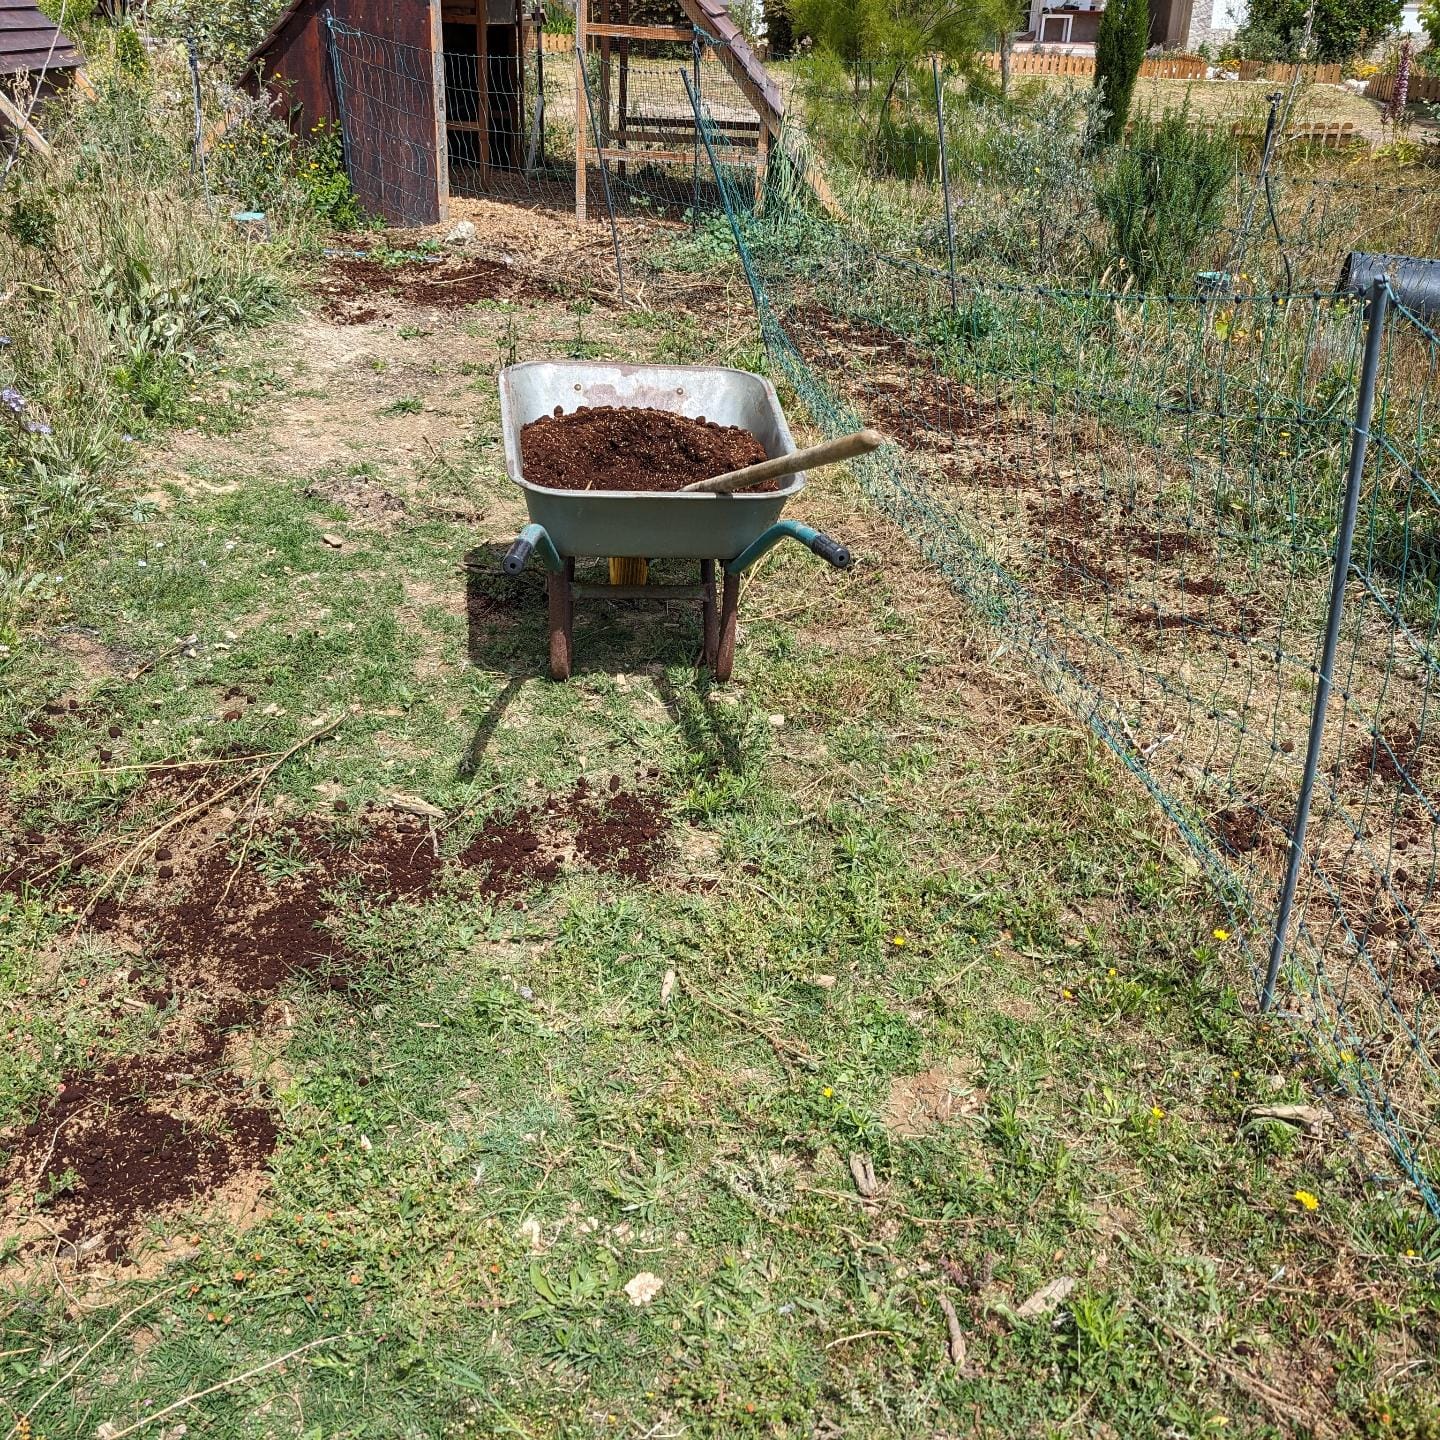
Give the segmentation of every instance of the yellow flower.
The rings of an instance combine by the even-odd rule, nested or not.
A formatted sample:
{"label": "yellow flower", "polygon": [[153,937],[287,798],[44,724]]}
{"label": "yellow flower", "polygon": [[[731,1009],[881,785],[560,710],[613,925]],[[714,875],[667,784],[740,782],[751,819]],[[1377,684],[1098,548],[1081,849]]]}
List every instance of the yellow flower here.
{"label": "yellow flower", "polygon": [[1068,1000],[1073,999],[1073,993],[1068,989],[1062,989],[1062,998]]}
{"label": "yellow flower", "polygon": [[1216,928],[1213,932],[1213,937],[1218,941],[1223,943],[1230,939],[1230,932],[1223,928]]}
{"label": "yellow flower", "polygon": [[1157,1120],[1165,1118],[1165,1111],[1160,1105],[1152,1105],[1151,1110],[1151,1117]]}
{"label": "yellow flower", "polygon": [[907,938],[902,934],[897,934],[892,939],[892,944],[897,947],[904,947],[907,943]]}
{"label": "yellow flower", "polygon": [[1306,1211],[1314,1212],[1318,1210],[1320,1203],[1319,1198],[1311,1192],[1303,1190],[1296,1190],[1293,1197]]}
{"label": "yellow flower", "polygon": [[1355,1060],[1353,1052],[1346,1050],[1342,1050],[1339,1057],[1342,1062],[1348,1064],[1353,1064]]}
{"label": "yellow flower", "polygon": [[834,1093],[833,1088],[827,1085],[828,1086],[823,1087],[821,1092],[823,1097],[827,1098],[831,1098]]}
{"label": "yellow flower", "polygon": [[1118,974],[1116,967],[1113,966],[1108,968],[1107,975],[1112,978]]}
{"label": "yellow flower", "polygon": [[1406,1256],[1410,1258],[1416,1257],[1417,1253],[1413,1248],[1407,1248],[1405,1252]]}

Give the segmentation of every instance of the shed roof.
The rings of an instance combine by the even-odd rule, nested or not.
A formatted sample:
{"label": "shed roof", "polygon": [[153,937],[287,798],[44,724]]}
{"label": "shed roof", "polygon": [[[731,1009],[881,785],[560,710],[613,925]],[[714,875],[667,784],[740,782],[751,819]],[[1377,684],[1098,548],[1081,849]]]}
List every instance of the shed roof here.
{"label": "shed roof", "polygon": [[0,0],[0,75],[74,68],[83,65],[83,57],[72,41],[35,5],[25,0]]}

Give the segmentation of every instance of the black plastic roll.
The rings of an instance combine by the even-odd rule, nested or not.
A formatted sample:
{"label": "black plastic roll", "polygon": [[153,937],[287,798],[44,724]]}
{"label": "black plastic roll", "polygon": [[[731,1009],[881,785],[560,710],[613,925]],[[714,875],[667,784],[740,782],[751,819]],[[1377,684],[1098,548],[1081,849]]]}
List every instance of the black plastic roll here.
{"label": "black plastic roll", "polygon": [[1408,310],[1422,317],[1440,316],[1440,259],[1371,252],[1350,252],[1344,263],[1339,282],[1341,291],[1364,294],[1376,278],[1387,276],[1396,299]]}

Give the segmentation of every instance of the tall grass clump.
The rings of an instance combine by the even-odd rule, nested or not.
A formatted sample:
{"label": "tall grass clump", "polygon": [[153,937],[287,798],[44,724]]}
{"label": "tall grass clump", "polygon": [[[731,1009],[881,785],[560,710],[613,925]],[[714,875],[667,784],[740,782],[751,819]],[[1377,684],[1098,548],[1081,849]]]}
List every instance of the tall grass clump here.
{"label": "tall grass clump", "polygon": [[[140,62],[122,40],[116,56],[90,58],[91,92],[74,91],[50,103],[42,119],[54,151],[49,161],[25,152],[0,185],[0,513],[0,644],[11,645],[26,618],[63,591],[65,570],[86,538],[123,516],[132,504],[127,478],[139,440],[196,412],[194,393],[216,361],[216,343],[225,331],[267,320],[285,304],[284,273],[290,256],[313,237],[316,217],[299,182],[289,187],[299,202],[271,216],[271,239],[261,244],[240,234],[230,217],[236,205],[217,169],[206,184],[192,173],[190,92],[181,54],[163,48]],[[277,138],[274,166],[296,168]]]}
{"label": "tall grass clump", "polygon": [[1185,282],[1218,233],[1225,219],[1228,186],[1236,164],[1233,141],[1191,125],[1188,110],[1167,111],[1157,123],[1147,116],[1137,121],[1131,142],[1117,153],[1097,184],[1096,203],[1110,230],[1114,251],[1142,287],[1172,289]]}

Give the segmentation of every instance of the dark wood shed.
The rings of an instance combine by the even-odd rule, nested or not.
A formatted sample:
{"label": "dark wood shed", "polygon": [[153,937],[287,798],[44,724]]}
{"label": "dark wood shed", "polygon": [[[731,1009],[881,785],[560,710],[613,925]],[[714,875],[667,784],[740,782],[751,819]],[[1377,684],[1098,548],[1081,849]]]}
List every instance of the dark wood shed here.
{"label": "dark wood shed", "polygon": [[403,225],[429,224],[447,219],[451,159],[478,171],[483,186],[491,166],[513,166],[524,133],[523,90],[520,73],[523,21],[516,0],[292,0],[252,56],[262,82],[289,108],[292,124],[301,131],[320,123],[343,123],[348,171],[363,206]]}
{"label": "dark wood shed", "polygon": [[22,0],[0,0],[0,77],[14,77],[23,73],[50,83],[66,77],[83,64],[83,57],[64,32],[35,5]]}

